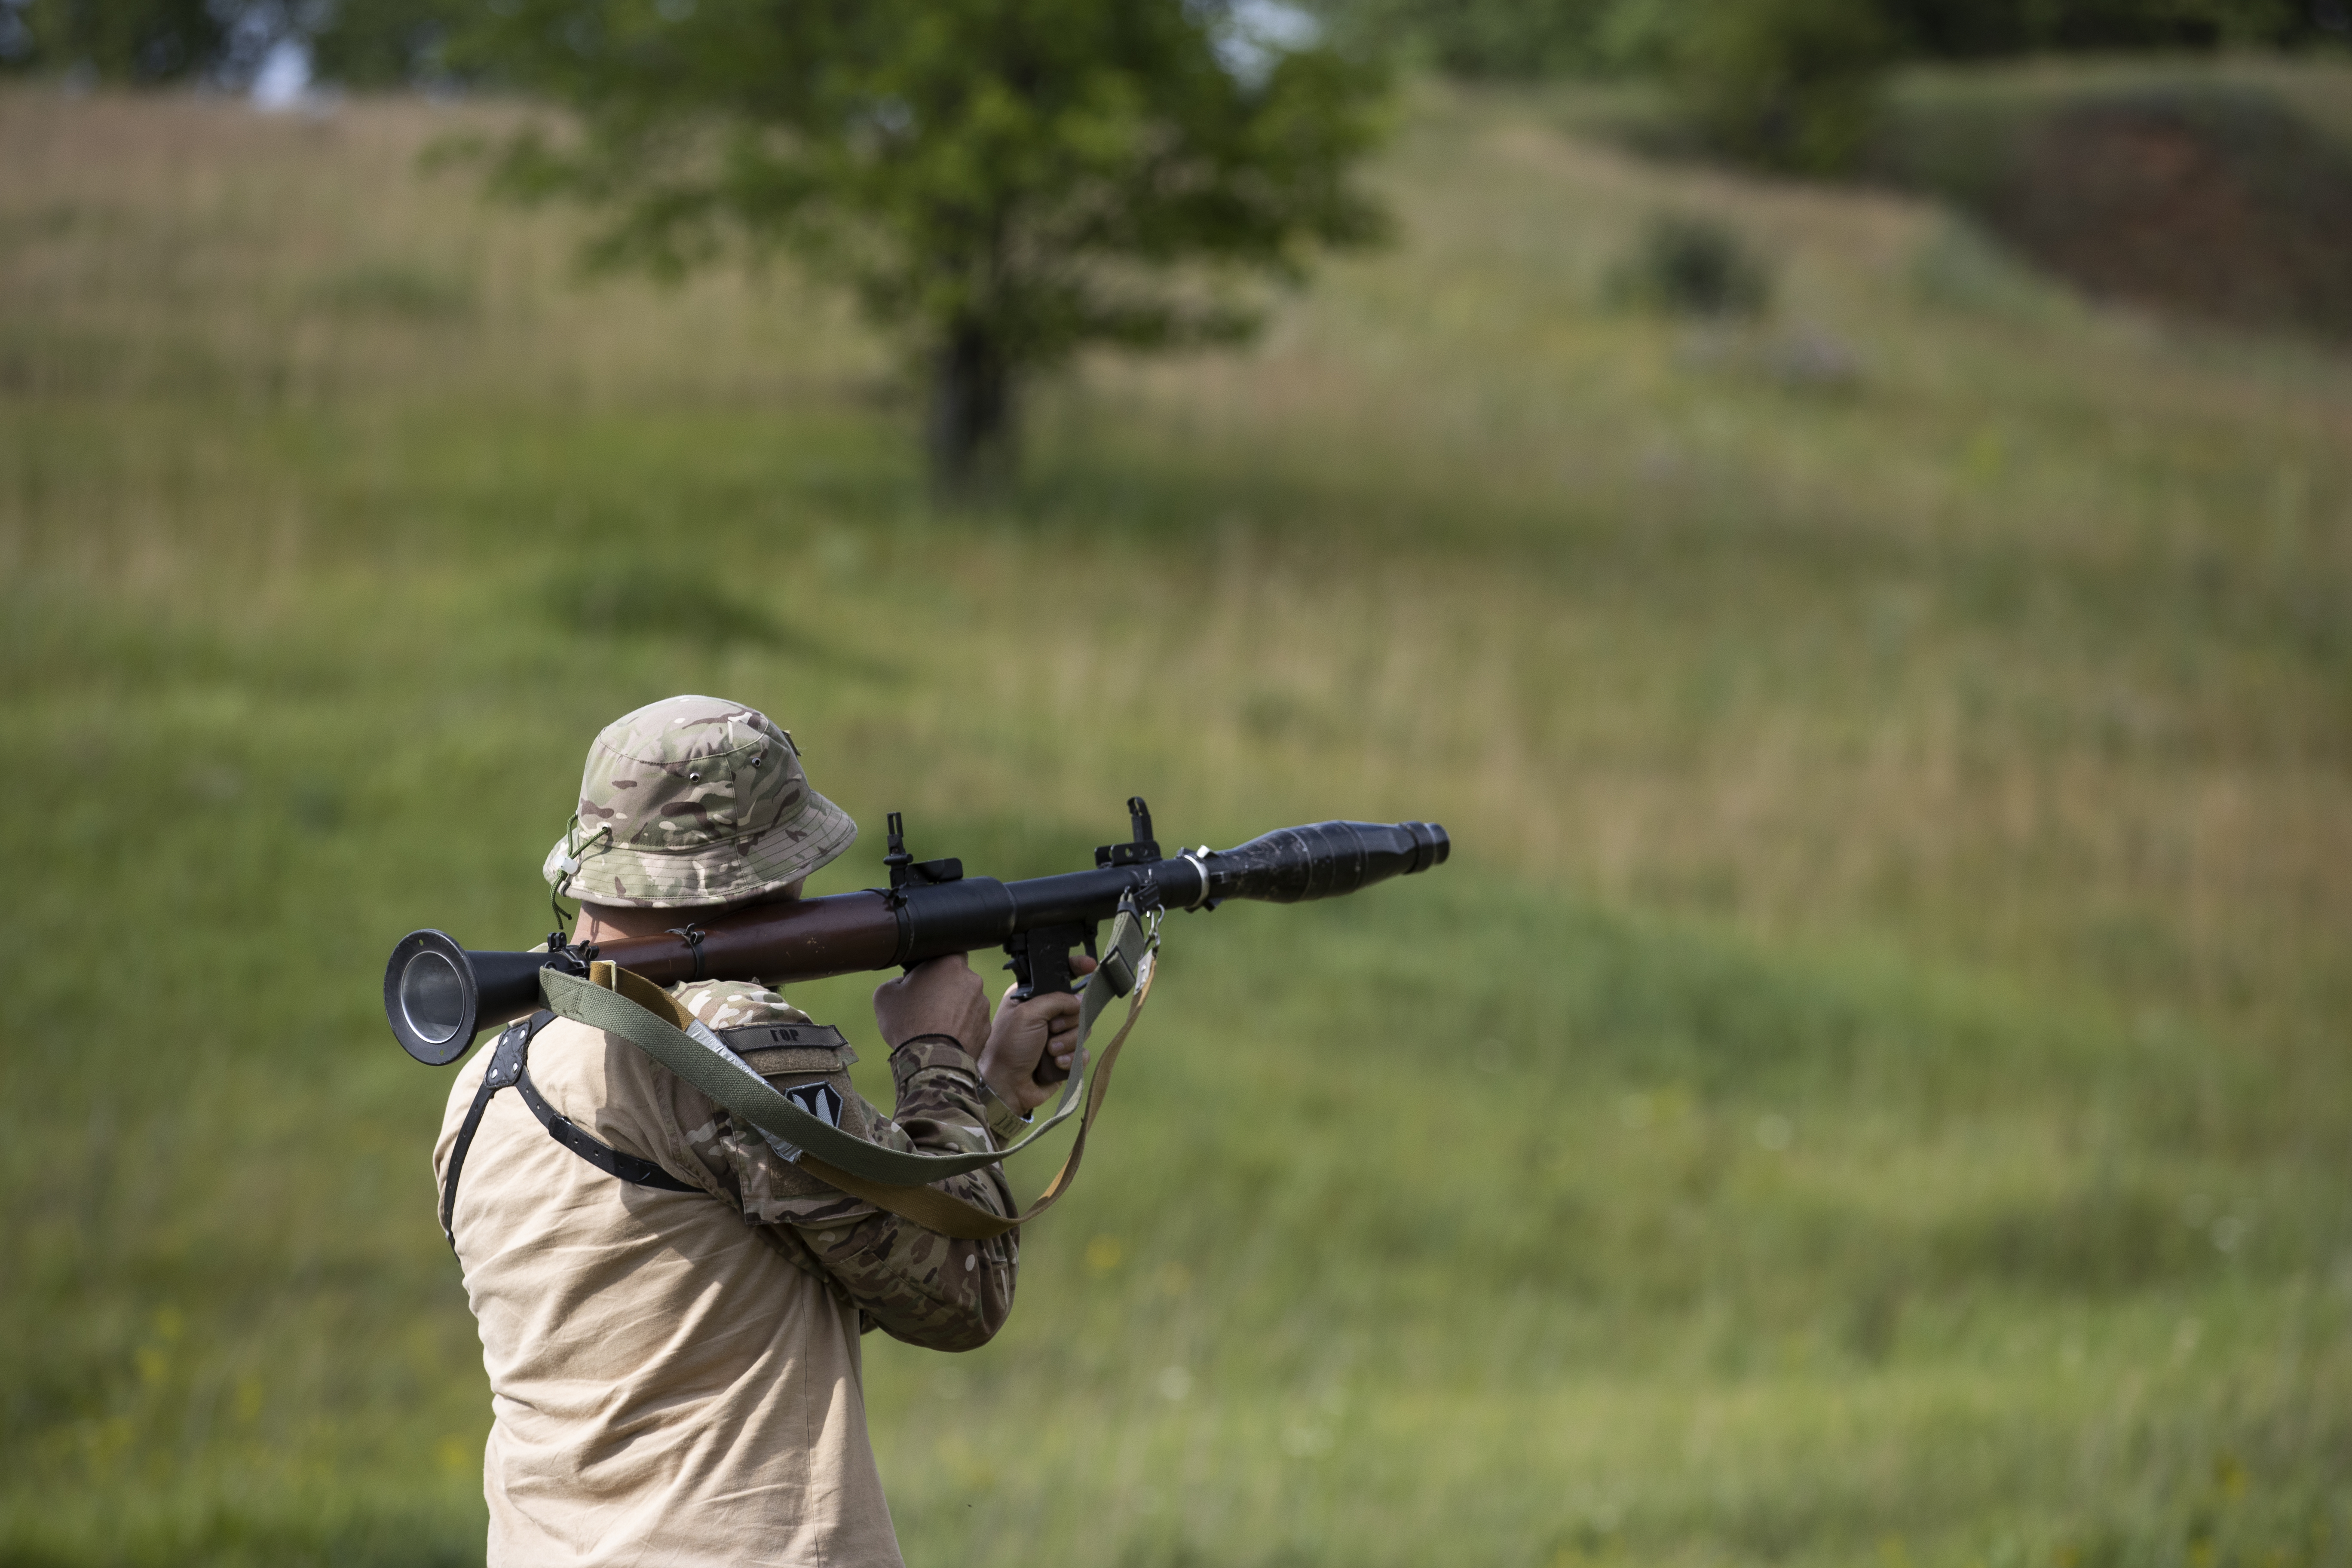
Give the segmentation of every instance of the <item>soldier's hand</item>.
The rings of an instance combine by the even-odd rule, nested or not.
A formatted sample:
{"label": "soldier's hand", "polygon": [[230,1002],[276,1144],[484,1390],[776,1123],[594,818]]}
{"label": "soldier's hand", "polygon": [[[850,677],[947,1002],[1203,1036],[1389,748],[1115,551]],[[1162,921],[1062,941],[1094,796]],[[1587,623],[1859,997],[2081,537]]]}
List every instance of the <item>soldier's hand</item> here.
{"label": "soldier's hand", "polygon": [[954,1038],[967,1053],[972,1053],[990,1034],[984,986],[961,953],[929,960],[877,988],[873,999],[877,1027],[890,1048],[924,1035],[942,1035]]}
{"label": "soldier's hand", "polygon": [[[980,1064],[982,1075],[1000,1098],[1025,1112],[1045,1102],[1072,1068],[1076,1047],[1080,1004],[1075,993],[1051,993],[1016,1002],[1013,987],[1008,987],[999,1005]],[[1071,959],[1074,976],[1092,973],[1097,961],[1079,953]]]}

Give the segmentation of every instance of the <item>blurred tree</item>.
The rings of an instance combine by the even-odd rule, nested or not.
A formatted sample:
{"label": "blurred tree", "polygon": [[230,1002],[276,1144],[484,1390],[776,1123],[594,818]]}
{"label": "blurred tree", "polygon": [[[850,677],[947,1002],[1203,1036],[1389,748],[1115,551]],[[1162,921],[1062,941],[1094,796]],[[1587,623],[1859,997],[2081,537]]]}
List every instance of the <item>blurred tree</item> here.
{"label": "blurred tree", "polygon": [[442,47],[463,20],[480,9],[478,0],[0,0],[0,68],[25,71],[83,70],[109,81],[155,84],[201,78],[236,87],[247,83],[275,44],[292,39],[308,46],[315,77],[355,87],[390,87],[448,77]]}
{"label": "blurred tree", "polygon": [[[0,0],[0,71],[84,68],[108,79],[154,83],[200,76],[238,81],[278,37],[298,37],[310,43],[317,76],[350,86],[374,87],[453,78],[445,46],[482,0]],[[1906,58],[1980,58],[2073,51],[2296,46],[2352,36],[2352,0],[1874,0]],[[1696,16],[1705,0],[1303,0],[1346,37],[1466,78],[1519,79],[1615,74],[1657,61],[1627,54],[1628,37],[1651,45]],[[1277,8],[1269,0],[1234,7],[1261,16]]]}
{"label": "blurred tree", "polygon": [[1255,273],[1297,279],[1312,248],[1365,244],[1384,231],[1382,213],[1349,176],[1375,137],[1381,79],[1375,68],[1301,34],[1301,14],[1252,0],[509,0],[461,37],[452,58],[546,95],[577,113],[566,135],[525,128],[499,148],[494,183],[510,195],[573,197],[608,211],[589,260],[675,276],[721,258],[731,241],[786,251],[851,289],[868,318],[900,335],[929,375],[931,472],[942,494],[961,494],[1009,469],[1020,381],[1092,342],[1144,350],[1241,339],[1257,323],[1237,286]]}
{"label": "blurred tree", "polygon": [[357,88],[382,88],[444,79],[453,75],[446,55],[448,42],[478,6],[475,0],[333,0],[331,5],[317,5],[304,26],[311,44],[313,73],[320,79]]}
{"label": "blurred tree", "polygon": [[1401,50],[1407,58],[1454,76],[1475,79],[1516,79],[1599,74],[1612,65],[1601,43],[1614,0],[1328,0],[1322,9],[1345,35],[1378,47]]}
{"label": "blurred tree", "polygon": [[0,64],[19,70],[81,69],[113,81],[154,82],[175,80],[213,70],[231,51],[236,9],[215,0],[0,0]]}
{"label": "blurred tree", "polygon": [[1978,58],[2094,50],[2206,49],[2221,47],[2286,46],[2313,42],[2344,28],[2345,8],[2340,3],[2304,0],[1878,0],[1907,53],[1936,58]]}
{"label": "blurred tree", "polygon": [[[1319,0],[1319,10],[1344,32],[1461,77],[1505,79],[1617,74],[1663,67],[1677,51],[1678,35],[1706,29],[1711,0]],[[2352,0],[1872,0],[1871,5],[1900,54],[1910,58],[1980,58],[2091,50],[2197,49],[2250,45],[2292,47],[2345,36],[2352,27]],[[1763,0],[1760,9],[1783,26],[1810,26],[1802,11]],[[1753,38],[1742,47],[1753,58]]]}
{"label": "blurred tree", "polygon": [[1836,173],[1853,162],[1870,131],[1877,89],[1898,52],[1898,39],[1876,0],[1620,0],[1609,22],[1608,47],[1613,58],[1663,74],[1706,142],[1726,155],[1770,168],[1810,174]]}

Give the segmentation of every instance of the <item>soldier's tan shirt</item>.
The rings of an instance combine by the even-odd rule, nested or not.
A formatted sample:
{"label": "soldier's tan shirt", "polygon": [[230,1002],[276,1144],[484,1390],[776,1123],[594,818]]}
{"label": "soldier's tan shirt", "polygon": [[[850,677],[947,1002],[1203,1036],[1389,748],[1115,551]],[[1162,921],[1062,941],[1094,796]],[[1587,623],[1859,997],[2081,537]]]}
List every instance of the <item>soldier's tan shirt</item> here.
{"label": "soldier's tan shirt", "polygon": [[[531,1042],[528,1071],[551,1106],[610,1146],[651,1160],[702,1190],[682,1194],[624,1183],[553,1142],[513,1089],[493,1096],[463,1165],[452,1227],[491,1388],[494,1421],[484,1460],[490,1566],[900,1564],[901,1560],[868,1442],[861,1385],[860,1319],[912,1341],[953,1349],[984,1342],[1009,1309],[1015,1242],[951,1243],[805,1178],[706,1098],[624,1040],[558,1018]],[[905,1047],[894,1061],[901,1095],[896,1124],[852,1096],[843,1124],[896,1146],[967,1146],[986,1137],[967,1058],[950,1047]],[[454,1084],[434,1159],[436,1188],[492,1052],[486,1044]],[[688,999],[709,1023],[784,1015],[781,997],[746,1012],[740,985],[714,1007]],[[1010,1195],[993,1170],[957,1181],[957,1194],[1009,1213]]]}

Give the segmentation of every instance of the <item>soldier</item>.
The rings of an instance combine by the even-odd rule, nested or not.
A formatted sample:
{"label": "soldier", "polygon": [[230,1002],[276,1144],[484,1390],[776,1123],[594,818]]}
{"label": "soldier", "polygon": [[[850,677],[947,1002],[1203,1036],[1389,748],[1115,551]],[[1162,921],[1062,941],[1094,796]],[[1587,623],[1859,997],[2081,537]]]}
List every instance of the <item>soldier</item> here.
{"label": "soldier", "polygon": [[[1010,1311],[1019,1233],[984,1241],[952,1240],[824,1184],[766,1138],[620,1037],[541,1014],[499,1036],[520,1069],[489,1074],[496,1046],[477,1052],[454,1086],[434,1158],[443,1215],[480,1331],[495,1417],[484,1460],[490,1564],[896,1564],[901,1562],[864,1426],[858,1337],[872,1327],[930,1349],[968,1350],[990,1340]],[[790,735],[754,710],[704,697],[677,697],[635,711],[604,729],[589,752],[575,823],[547,857],[547,879],[583,900],[573,936],[583,942],[658,933],[752,903],[797,897],[807,877],[851,845],[856,824],[809,786]],[[672,993],[795,1103],[857,1135],[898,1150],[958,1153],[997,1149],[1051,1090],[1035,1080],[1043,1058],[1067,1072],[1076,1038],[1076,998],[1056,994],[987,1012],[982,984],[961,955],[927,963],[875,992],[876,1023],[890,1048],[897,1104],[887,1119],[852,1089],[848,1044],[755,982],[689,982]],[[951,1194],[1005,1215],[1017,1212],[999,1165],[940,1183]]]}

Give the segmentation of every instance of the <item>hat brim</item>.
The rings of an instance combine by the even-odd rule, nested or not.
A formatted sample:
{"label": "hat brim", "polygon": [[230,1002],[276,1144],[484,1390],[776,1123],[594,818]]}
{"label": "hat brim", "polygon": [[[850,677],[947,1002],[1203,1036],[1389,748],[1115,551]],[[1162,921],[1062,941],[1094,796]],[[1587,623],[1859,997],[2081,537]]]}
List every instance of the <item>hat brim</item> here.
{"label": "hat brim", "polygon": [[[851,816],[812,789],[793,818],[756,837],[683,850],[656,850],[625,846],[589,848],[569,887],[570,895],[593,904],[654,909],[688,908],[737,902],[783,888],[833,861],[855,841],[858,830]],[[568,842],[559,839],[544,861],[541,873],[551,885],[559,885]]]}

